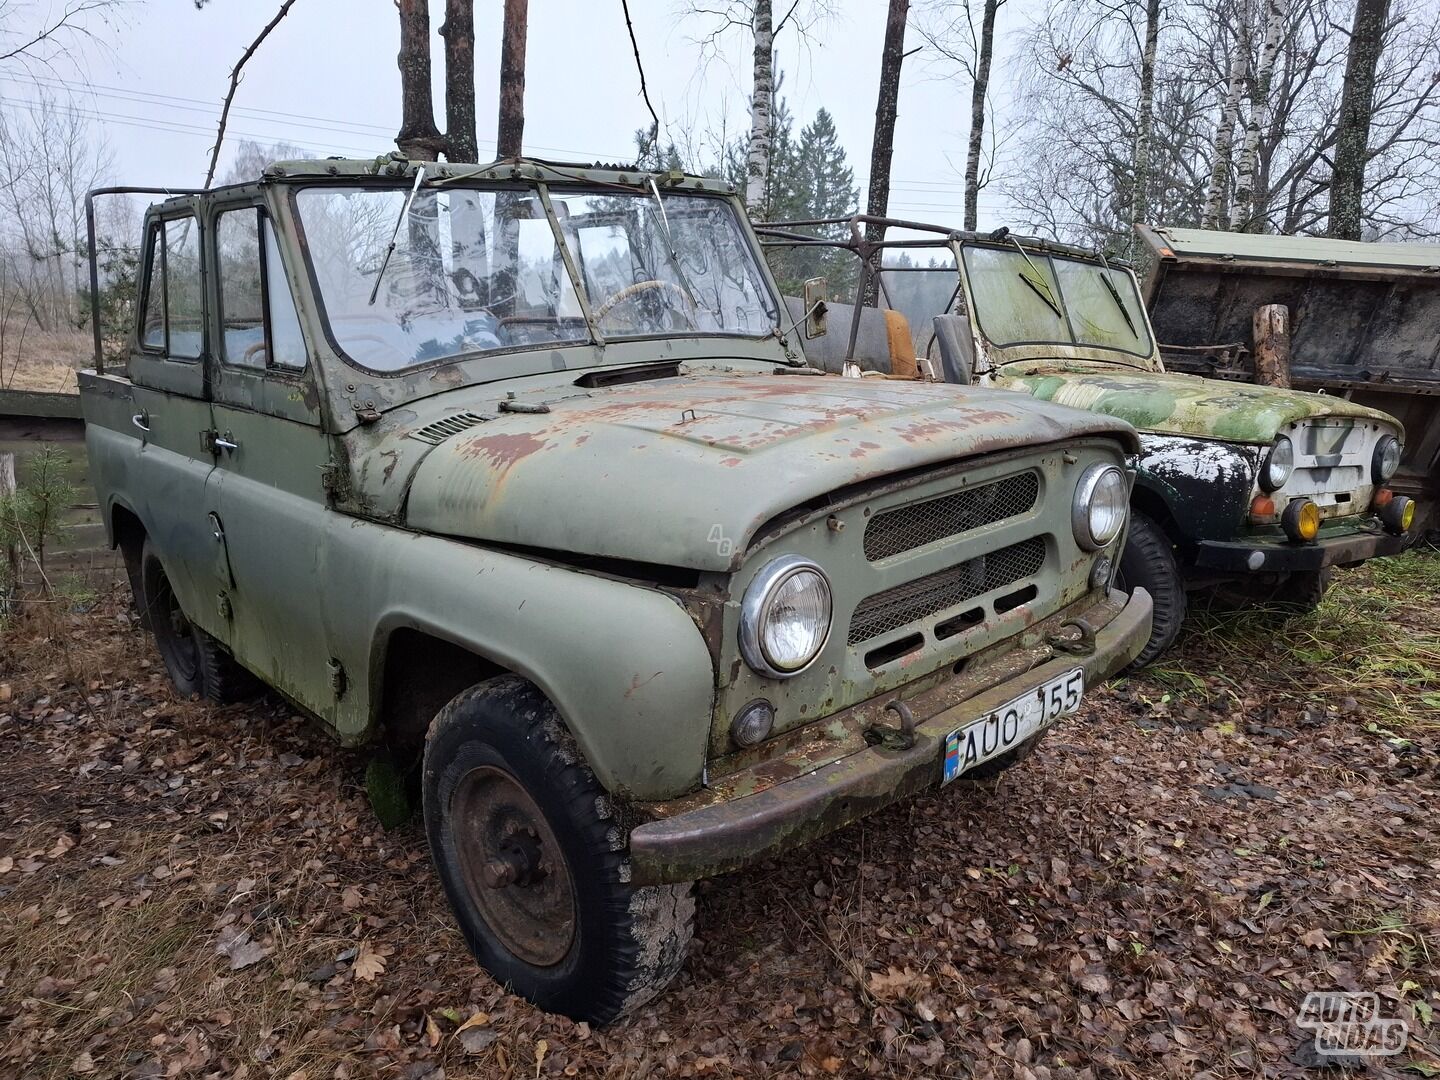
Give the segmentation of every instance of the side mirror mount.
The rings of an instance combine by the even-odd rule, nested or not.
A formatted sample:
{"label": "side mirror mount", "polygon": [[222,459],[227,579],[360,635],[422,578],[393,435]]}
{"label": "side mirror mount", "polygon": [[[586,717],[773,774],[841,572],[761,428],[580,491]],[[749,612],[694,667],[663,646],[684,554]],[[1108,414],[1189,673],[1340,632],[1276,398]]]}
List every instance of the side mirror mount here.
{"label": "side mirror mount", "polygon": [[818,277],[805,280],[803,297],[805,316],[805,338],[812,339],[824,336],[827,332],[827,324],[828,304],[827,300],[828,288],[826,277]]}

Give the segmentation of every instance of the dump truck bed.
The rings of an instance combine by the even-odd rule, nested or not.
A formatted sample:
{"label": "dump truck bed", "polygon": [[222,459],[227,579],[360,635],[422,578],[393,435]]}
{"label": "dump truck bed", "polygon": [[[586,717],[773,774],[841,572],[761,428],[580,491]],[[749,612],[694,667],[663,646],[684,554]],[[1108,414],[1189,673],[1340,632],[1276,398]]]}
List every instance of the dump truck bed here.
{"label": "dump truck bed", "polygon": [[[1142,226],[1138,230],[1155,255],[1144,286],[1145,298],[1167,368],[1223,379],[1255,381],[1253,320],[1258,307],[1282,304],[1290,313],[1290,380],[1296,388],[1331,393],[1388,412],[1403,423],[1407,433],[1405,457],[1394,484],[1396,490],[1420,500],[1422,515],[1430,511],[1440,493],[1440,245],[1372,243]],[[1432,516],[1425,525],[1432,530],[1440,523]]]}

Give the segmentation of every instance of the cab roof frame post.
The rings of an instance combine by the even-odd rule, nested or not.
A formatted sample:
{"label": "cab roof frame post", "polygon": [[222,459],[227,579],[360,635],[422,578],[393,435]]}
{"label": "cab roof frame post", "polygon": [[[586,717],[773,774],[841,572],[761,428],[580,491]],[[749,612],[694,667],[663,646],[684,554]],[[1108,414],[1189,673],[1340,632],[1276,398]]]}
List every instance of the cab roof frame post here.
{"label": "cab roof frame post", "polygon": [[98,375],[104,373],[103,343],[100,323],[99,278],[94,200],[96,196],[106,195],[139,194],[171,196],[193,196],[203,194],[202,189],[134,186],[113,186],[89,189],[85,197],[85,210],[87,233],[87,253],[89,266],[90,303],[95,369]]}

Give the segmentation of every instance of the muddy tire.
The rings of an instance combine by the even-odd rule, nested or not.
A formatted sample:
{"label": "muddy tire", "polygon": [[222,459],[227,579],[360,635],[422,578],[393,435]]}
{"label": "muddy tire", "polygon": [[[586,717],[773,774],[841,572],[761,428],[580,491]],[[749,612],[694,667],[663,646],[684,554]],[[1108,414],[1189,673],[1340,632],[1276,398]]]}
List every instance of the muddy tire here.
{"label": "muddy tire", "polygon": [[436,716],[426,737],[422,781],[425,826],[434,863],[465,939],[479,963],[499,982],[543,1009],[597,1024],[608,1022],[649,1000],[670,982],[681,966],[692,933],[694,904],[691,885],[637,887],[629,885],[624,832],[551,703],[527,680],[504,675],[463,691]]}
{"label": "muddy tire", "polygon": [[158,554],[147,539],[142,549],[140,560],[140,593],[136,597],[142,624],[152,631],[167,672],[179,695],[187,699],[198,696],[218,704],[228,704],[255,695],[260,685],[217,640],[190,622],[172,588]]}
{"label": "muddy tire", "polygon": [[1118,589],[1128,592],[1138,587],[1146,589],[1153,602],[1152,629],[1150,638],[1130,666],[1130,671],[1146,666],[1170,648],[1178,635],[1187,612],[1187,600],[1173,545],[1160,527],[1143,513],[1132,511],[1126,543],[1120,558],[1116,582]]}

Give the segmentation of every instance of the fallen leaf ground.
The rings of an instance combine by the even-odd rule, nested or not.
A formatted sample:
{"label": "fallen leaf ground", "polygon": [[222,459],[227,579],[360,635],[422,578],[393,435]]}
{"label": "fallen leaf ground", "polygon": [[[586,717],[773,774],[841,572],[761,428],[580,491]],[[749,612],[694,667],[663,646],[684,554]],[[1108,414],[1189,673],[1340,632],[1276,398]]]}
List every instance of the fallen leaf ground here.
{"label": "fallen leaf ground", "polygon": [[363,757],[338,750],[276,698],[219,710],[174,699],[155,653],[118,594],[81,613],[38,606],[0,637],[0,1076],[386,1078],[594,1076],[1196,1077],[1321,1076],[1294,1014],[1307,990],[1371,990],[1412,1029],[1407,1053],[1372,1065],[1365,1076],[1440,1073],[1432,1011],[1440,1000],[1440,852],[1433,812],[1440,779],[1440,557],[1415,554],[1344,574],[1318,613],[1283,625],[1263,616],[1201,613],[1179,649],[1154,671],[1092,692],[1083,715],[1062,723],[1032,759],[989,785],[960,785],[886,812],[798,853],[701,886],[697,940],[672,990],[634,1017],[601,1031],[543,1014],[505,993],[475,968],[450,920],[417,825],[382,831],[365,801]]}

